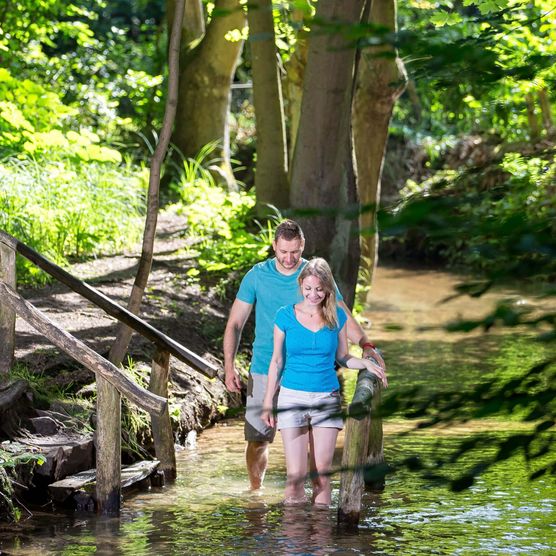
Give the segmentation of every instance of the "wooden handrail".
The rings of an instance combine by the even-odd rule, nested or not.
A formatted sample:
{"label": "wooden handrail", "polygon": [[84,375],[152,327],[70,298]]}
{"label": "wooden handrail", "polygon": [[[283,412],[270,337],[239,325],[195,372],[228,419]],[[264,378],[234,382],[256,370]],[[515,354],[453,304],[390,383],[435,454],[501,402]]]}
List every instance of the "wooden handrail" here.
{"label": "wooden handrail", "polygon": [[120,393],[124,395],[139,407],[151,414],[160,415],[167,406],[167,400],[163,397],[157,395],[138,385],[121,370],[86,345],[58,326],[6,284],[0,280],[0,300],[11,308],[22,318],[52,342],[90,370],[99,374],[114,386]]}
{"label": "wooden handrail", "polygon": [[113,301],[96,289],[75,277],[47,259],[14,237],[0,229],[0,240],[43,270],[67,286],[72,290],[87,299],[113,317],[122,322],[152,342],[160,349],[168,352],[183,362],[210,378],[214,378],[217,374],[217,369],[210,363],[152,326],[123,307]]}

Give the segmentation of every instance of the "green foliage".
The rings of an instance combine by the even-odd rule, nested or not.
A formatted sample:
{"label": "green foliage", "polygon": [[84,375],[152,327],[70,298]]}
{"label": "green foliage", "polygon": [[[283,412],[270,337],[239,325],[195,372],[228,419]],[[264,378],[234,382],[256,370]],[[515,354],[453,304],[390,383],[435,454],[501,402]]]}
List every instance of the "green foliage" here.
{"label": "green foliage", "polygon": [[[13,157],[0,162],[0,228],[6,231],[59,264],[68,264],[68,258],[114,252],[139,239],[142,225],[144,194],[148,177],[145,168],[140,169],[128,163],[122,166],[112,163],[90,162],[85,165],[63,157],[42,162],[29,157],[22,159]],[[42,281],[46,278],[38,269],[18,256],[18,278],[24,282]]]}
{"label": "green foliage", "polygon": [[[193,243],[189,250],[198,256],[197,264],[201,272],[220,280],[219,289],[234,285],[239,276],[254,264],[261,261],[267,255],[270,244],[269,237],[269,229],[259,225],[259,231],[255,233],[250,231],[257,222],[253,219],[252,210],[255,204],[254,194],[241,191],[229,192],[216,185],[215,181],[210,172],[210,167],[213,162],[209,157],[214,149],[214,145],[208,145],[196,159],[185,160],[180,181],[174,188],[180,199],[180,203],[173,208],[187,217],[185,234]],[[189,273],[195,275],[200,271],[193,268]]]}
{"label": "green foliage", "polygon": [[[160,118],[162,109],[160,85],[163,63],[165,58],[162,11],[162,2],[136,2],[132,0],[118,0],[108,3],[101,0],[88,0],[79,4],[66,0],[23,0],[13,9],[0,10],[0,50],[3,54],[3,67],[23,81],[27,79],[57,95],[63,103],[77,111],[81,127],[94,127],[102,139],[115,139],[127,131],[145,128],[145,122]],[[24,104],[17,107],[23,111]]]}
{"label": "green foliage", "polygon": [[[391,238],[403,236],[406,250],[416,255],[440,257],[452,264],[483,273],[519,276],[543,273],[547,277],[556,270],[556,190],[556,164],[552,159],[553,152],[549,151],[529,158],[519,153],[508,153],[492,164],[485,167],[472,167],[436,173],[433,177],[418,184],[410,182],[402,193],[403,201],[395,210],[404,223],[399,229],[395,223],[397,217],[386,217],[386,226],[391,228],[385,234]],[[413,225],[409,223],[408,218],[415,218]],[[513,275],[508,272],[509,268],[513,269]]]}

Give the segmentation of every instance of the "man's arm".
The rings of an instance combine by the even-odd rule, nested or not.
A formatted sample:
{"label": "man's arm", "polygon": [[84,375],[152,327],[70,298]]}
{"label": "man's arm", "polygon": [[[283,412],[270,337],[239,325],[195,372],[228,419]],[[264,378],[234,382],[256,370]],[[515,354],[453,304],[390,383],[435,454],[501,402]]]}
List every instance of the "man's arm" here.
{"label": "man's arm", "polygon": [[350,342],[357,345],[363,349],[362,356],[364,358],[371,356],[378,361],[379,365],[385,368],[385,364],[383,358],[370,341],[362,327],[356,320],[347,306],[344,301],[338,301],[338,306],[342,308],[345,312],[347,317],[347,335]]}
{"label": "man's arm", "polygon": [[231,392],[239,392],[241,389],[241,381],[238,372],[235,367],[235,359],[239,345],[243,328],[251,312],[253,305],[240,300],[236,298],[232,306],[225,330],[223,343],[224,359],[225,381],[226,388]]}

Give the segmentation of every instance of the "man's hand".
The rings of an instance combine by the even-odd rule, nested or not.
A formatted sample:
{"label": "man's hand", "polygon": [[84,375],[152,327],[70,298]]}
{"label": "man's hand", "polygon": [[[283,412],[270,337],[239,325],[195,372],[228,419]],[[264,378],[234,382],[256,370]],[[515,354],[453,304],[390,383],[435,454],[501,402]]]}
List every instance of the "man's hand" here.
{"label": "man's hand", "polygon": [[225,371],[225,386],[229,392],[233,392],[240,393],[242,386],[242,384],[239,373],[237,371],[233,366],[232,369]]}

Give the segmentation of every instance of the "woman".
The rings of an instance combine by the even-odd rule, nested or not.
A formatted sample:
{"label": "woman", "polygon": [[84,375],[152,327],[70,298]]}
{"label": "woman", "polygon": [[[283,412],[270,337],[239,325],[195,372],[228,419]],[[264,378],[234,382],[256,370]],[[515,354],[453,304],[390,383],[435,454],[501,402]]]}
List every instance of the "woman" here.
{"label": "woman", "polygon": [[282,436],[286,459],[287,477],[285,496],[285,504],[296,504],[305,502],[304,481],[307,472],[307,455],[308,447],[313,479],[313,505],[328,507],[331,501],[330,471],[338,432],[343,427],[339,386],[334,364],[335,359],[341,366],[356,369],[368,369],[379,377],[386,388],[387,382],[384,370],[371,361],[351,356],[348,352],[346,322],[346,313],[336,305],[335,285],[329,265],[323,258],[315,258],[307,263],[298,278],[303,300],[297,304],[282,307],[276,315],[274,331],[274,348],[269,370],[267,387],[263,404],[262,419],[270,426],[275,426],[275,417],[272,408],[272,402],[280,385],[277,407],[277,424]]}

